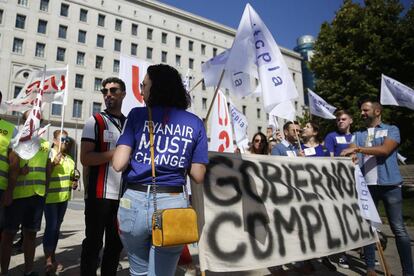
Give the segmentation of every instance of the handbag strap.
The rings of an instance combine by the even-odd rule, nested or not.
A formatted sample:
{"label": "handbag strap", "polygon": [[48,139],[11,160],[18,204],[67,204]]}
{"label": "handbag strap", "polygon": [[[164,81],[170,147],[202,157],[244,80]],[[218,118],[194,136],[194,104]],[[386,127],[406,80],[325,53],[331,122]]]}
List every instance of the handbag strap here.
{"label": "handbag strap", "polygon": [[151,157],[152,177],[152,189],[153,199],[154,213],[157,212],[156,190],[155,179],[155,165],[154,140],[154,130],[152,116],[152,112],[150,107],[147,107],[148,111],[149,121],[150,141],[150,153]]}

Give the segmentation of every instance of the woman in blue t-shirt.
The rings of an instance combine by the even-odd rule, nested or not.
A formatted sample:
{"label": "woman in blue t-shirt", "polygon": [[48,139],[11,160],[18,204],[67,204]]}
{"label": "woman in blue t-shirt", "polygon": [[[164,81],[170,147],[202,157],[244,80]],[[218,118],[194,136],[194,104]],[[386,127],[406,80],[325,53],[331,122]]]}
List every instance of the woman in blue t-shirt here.
{"label": "woman in blue t-shirt", "polygon": [[303,142],[301,145],[301,155],[307,157],[318,157],[329,156],[329,152],[325,149],[321,143],[321,140],[319,132],[319,126],[316,122],[312,121],[311,121],[307,123],[306,124],[301,133]]}
{"label": "woman in blue t-shirt", "polygon": [[118,214],[120,236],[124,246],[127,250],[131,275],[174,275],[179,257],[184,246],[166,247],[151,247],[152,218],[153,206],[151,157],[150,150],[150,134],[149,115],[152,114],[154,141],[154,155],[157,209],[176,208],[187,207],[188,202],[184,192],[187,173],[196,183],[201,183],[204,177],[208,160],[207,138],[203,122],[195,115],[186,111],[190,103],[190,99],[183,85],[182,80],[177,70],[170,66],[161,64],[148,67],[146,76],[141,84],[141,90],[147,107],[133,108],[128,115],[123,132],[120,137],[112,160],[114,169],[118,171],[123,171],[123,178],[126,183],[126,191],[121,199]]}

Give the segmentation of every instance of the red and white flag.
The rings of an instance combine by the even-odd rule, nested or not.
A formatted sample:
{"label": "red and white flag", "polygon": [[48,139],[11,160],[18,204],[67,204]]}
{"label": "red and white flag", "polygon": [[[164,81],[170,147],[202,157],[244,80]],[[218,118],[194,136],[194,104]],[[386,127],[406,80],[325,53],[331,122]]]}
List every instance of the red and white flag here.
{"label": "red and white flag", "polygon": [[18,111],[23,112],[33,108],[35,100],[40,90],[43,94],[42,98],[44,103],[53,103],[66,105],[67,101],[68,65],[67,67],[42,70],[36,70],[31,73],[25,85],[16,98],[4,102],[3,108],[9,111]]}
{"label": "red and white flag", "polygon": [[226,98],[220,89],[218,92],[212,108],[212,114],[210,122],[211,122],[209,151],[224,152],[234,152],[233,139],[231,121]]}
{"label": "red and white flag", "polygon": [[122,108],[122,112],[126,117],[132,108],[139,107],[145,106],[143,95],[141,95],[140,83],[143,81],[147,71],[147,68],[152,64],[146,61],[122,55],[120,57],[120,65],[119,78],[125,82],[126,88],[126,95],[123,101]]}

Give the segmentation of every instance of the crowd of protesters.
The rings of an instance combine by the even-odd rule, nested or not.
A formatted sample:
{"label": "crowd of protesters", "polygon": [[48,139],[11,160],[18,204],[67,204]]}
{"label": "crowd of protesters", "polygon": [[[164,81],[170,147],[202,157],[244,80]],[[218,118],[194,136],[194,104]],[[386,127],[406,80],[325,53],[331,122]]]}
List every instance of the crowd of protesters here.
{"label": "crowd of protesters", "polygon": [[[116,275],[122,250],[127,250],[131,275],[174,275],[183,247],[167,248],[154,248],[150,243],[152,204],[151,184],[157,179],[158,198],[160,206],[183,207],[187,204],[185,185],[187,175],[202,184],[208,161],[207,154],[207,139],[203,123],[197,116],[185,111],[190,102],[178,72],[168,65],[149,66],[147,75],[141,85],[141,90],[148,107],[134,109],[127,118],[120,112],[125,94],[125,84],[121,79],[113,77],[103,80],[101,92],[106,106],[105,111],[95,114],[86,121],[82,135],[80,157],[83,168],[83,178],[85,186],[85,238],[82,243],[81,264],[81,275],[96,275],[99,266],[102,275]],[[36,234],[40,229],[43,213],[46,220],[46,227],[43,239],[46,275],[51,275],[64,269],[55,256],[60,230],[72,189],[76,189],[78,180],[75,176],[76,165],[69,153],[71,140],[65,130],[56,130],[53,134],[53,142],[40,139],[40,150],[30,160],[23,160],[12,150],[11,142],[18,132],[16,126],[0,118],[0,128],[4,135],[0,135],[0,184],[1,210],[0,219],[2,231],[0,248],[1,275],[8,275],[12,244],[16,233],[21,227],[23,239],[22,246],[25,259],[24,275],[39,275],[33,268]],[[361,105],[361,116],[367,128],[351,133],[352,115],[343,109],[336,113],[336,130],[326,135],[325,139],[321,138],[322,131],[315,121],[306,122],[302,125],[295,121],[286,123],[280,132],[269,128],[266,135],[260,132],[253,135],[248,152],[253,154],[287,156],[292,158],[349,156],[360,166],[376,205],[382,199],[391,228],[395,236],[403,275],[414,275],[410,239],[403,223],[401,185],[402,181],[397,162],[397,151],[400,140],[399,130],[396,126],[384,124],[381,119],[382,107],[377,101],[364,101]],[[149,147],[141,148],[140,139],[149,135],[148,120],[160,125],[175,125],[192,129],[191,146],[181,140],[183,165],[158,164],[151,176],[151,163],[141,156],[150,155]],[[375,275],[375,249],[373,244],[363,248],[368,275]],[[294,264],[302,274],[312,273],[313,269],[310,260]],[[343,268],[350,268],[345,252],[338,255],[338,265]],[[327,256],[319,260],[333,272],[337,269]],[[282,275],[286,273],[282,266],[269,268],[273,275]],[[157,141],[174,139],[166,134],[157,132]]]}

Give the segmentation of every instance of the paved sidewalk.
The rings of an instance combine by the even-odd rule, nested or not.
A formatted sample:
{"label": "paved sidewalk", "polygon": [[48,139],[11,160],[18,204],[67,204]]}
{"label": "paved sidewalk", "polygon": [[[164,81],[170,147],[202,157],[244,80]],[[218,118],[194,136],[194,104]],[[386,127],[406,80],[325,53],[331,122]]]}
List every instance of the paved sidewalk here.
{"label": "paved sidewalk", "polygon": [[[84,237],[84,218],[83,211],[84,205],[82,199],[78,198],[70,202],[62,227],[61,237],[58,244],[57,255],[57,260],[63,264],[64,270],[58,275],[69,276],[76,276],[80,275],[79,269],[81,248],[81,244]],[[319,275],[323,276],[334,275],[365,275],[365,265],[359,258],[359,254],[355,251],[349,252],[351,268],[347,269],[338,268],[338,272],[331,272],[316,260],[313,263],[317,271],[312,275]],[[399,258],[396,250],[394,238],[390,236],[391,232],[388,226],[384,226],[383,232],[388,236],[388,244],[384,254],[393,275],[401,275]],[[42,243],[44,224],[43,219],[42,229],[38,234],[35,261],[35,270],[44,276],[44,263]],[[10,267],[10,276],[23,275],[23,254],[19,253],[12,256]],[[245,272],[219,273],[207,272],[206,275],[229,275],[256,276],[271,275],[267,269]],[[123,269],[119,271],[117,275],[129,275],[128,270],[128,262],[124,253],[121,262]],[[408,228],[412,240],[411,244],[414,248],[414,226]],[[194,257],[197,262],[197,248],[193,246],[189,246],[190,250]],[[194,275],[189,273],[185,274],[183,270],[178,268],[175,276]],[[299,273],[289,270],[288,275],[300,275]],[[379,273],[381,268],[377,267]]]}

